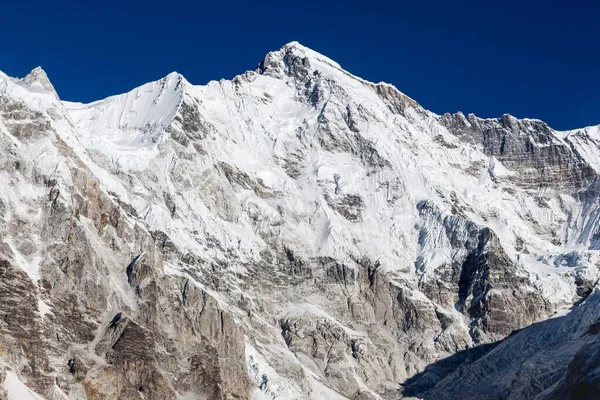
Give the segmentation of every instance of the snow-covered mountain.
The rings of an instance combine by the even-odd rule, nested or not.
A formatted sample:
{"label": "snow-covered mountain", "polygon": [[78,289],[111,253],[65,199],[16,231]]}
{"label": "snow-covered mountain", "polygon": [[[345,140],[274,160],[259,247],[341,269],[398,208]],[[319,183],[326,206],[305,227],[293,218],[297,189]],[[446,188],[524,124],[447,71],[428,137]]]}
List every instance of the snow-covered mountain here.
{"label": "snow-covered mountain", "polygon": [[540,120],[520,120],[508,115],[495,119],[431,113],[387,83],[370,83],[352,75],[328,58],[295,42],[267,55],[256,69],[233,78],[197,87],[176,73],[123,94],[88,104],[62,102],[44,71],[38,68],[21,80],[0,73],[0,310],[0,398],[17,399],[397,399],[403,396],[456,399],[473,394],[482,398],[565,398],[582,384],[598,387],[597,359],[579,351],[586,346],[600,352],[597,324],[600,314],[594,290],[600,275],[599,171],[600,127],[558,133]]}

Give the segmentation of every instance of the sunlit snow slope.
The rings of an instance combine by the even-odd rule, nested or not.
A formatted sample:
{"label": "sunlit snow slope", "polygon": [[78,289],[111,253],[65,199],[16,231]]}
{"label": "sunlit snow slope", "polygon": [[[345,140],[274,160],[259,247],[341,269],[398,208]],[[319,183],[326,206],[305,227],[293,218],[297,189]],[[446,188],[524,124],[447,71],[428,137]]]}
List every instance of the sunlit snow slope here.
{"label": "sunlit snow slope", "polygon": [[[42,396],[77,398],[194,398],[349,399],[399,398],[402,383],[430,364],[463,350],[503,339],[514,331],[566,311],[589,296],[599,277],[598,127],[558,133],[539,120],[519,120],[509,115],[486,120],[462,113],[435,115],[387,83],[372,84],[350,74],[328,58],[295,42],[267,55],[256,69],[233,78],[195,87],[176,72],[126,93],[88,104],[62,102],[40,68],[21,81],[0,74],[0,151],[11,156],[0,165],[0,215],[2,219],[0,257],[36,306],[35,329],[39,334],[38,356],[46,360],[43,374],[26,365],[30,348],[14,356],[0,352],[6,365],[5,390],[22,381]],[[557,383],[567,368],[557,364],[553,377],[538,393]],[[11,343],[18,333],[3,327],[0,344]],[[64,325],[68,320],[82,321],[74,329]],[[11,284],[0,289],[13,297]],[[117,379],[123,386],[108,385]]]}

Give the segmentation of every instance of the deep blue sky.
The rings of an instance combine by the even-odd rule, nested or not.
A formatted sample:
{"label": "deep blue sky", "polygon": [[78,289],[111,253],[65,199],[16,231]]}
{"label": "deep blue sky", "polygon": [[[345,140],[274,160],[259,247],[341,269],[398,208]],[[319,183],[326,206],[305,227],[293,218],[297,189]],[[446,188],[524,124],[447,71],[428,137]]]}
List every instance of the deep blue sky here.
{"label": "deep blue sky", "polygon": [[350,72],[369,80],[390,82],[427,108],[438,113],[462,111],[493,118],[508,113],[518,116],[544,119],[555,128],[564,129],[600,124],[600,6],[597,1],[510,0],[502,1],[357,1],[261,1],[256,6],[247,1],[143,1],[130,0],[101,2],[29,0],[20,2],[4,2],[0,11],[0,70],[12,76],[23,76],[38,64],[43,67],[63,99],[86,102],[127,91],[145,82],[158,79],[172,71],[179,71],[192,83],[203,84],[212,79],[230,78],[256,66],[267,52],[295,40],[334,59]]}

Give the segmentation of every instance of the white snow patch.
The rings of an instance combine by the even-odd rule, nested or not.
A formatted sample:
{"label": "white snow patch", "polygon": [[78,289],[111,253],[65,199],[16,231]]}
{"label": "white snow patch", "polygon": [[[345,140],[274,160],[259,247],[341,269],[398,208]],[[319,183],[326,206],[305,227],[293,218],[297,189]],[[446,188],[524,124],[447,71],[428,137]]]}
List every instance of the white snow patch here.
{"label": "white snow patch", "polygon": [[5,238],[4,243],[8,245],[11,250],[13,254],[13,260],[15,265],[26,273],[31,281],[36,284],[40,278],[40,265],[42,260],[41,256],[37,255],[27,258],[20,253],[16,248],[13,243],[11,238]]}
{"label": "white snow patch", "polygon": [[50,306],[47,305],[43,300],[39,299],[38,300],[38,310],[42,318],[46,315],[49,314],[53,314]]}
{"label": "white snow patch", "polygon": [[6,391],[8,396],[8,400],[44,400],[44,398],[34,392],[25,385],[18,377],[15,373],[11,371],[7,371],[3,386]]}

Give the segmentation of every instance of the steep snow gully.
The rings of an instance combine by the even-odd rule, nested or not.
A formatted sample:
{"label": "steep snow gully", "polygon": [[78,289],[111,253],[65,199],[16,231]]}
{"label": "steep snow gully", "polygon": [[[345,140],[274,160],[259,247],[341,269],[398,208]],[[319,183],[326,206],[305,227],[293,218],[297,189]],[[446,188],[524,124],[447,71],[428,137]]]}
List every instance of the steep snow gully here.
{"label": "steep snow gully", "polygon": [[256,68],[232,79],[195,86],[177,72],[123,94],[87,104],[62,101],[41,67],[22,79],[0,75],[0,399],[403,399],[596,399],[600,391],[600,293],[598,289],[600,250],[600,127],[558,132],[539,120],[513,118],[483,119],[463,113],[435,115],[389,84],[363,81],[321,54],[294,42],[266,55]]}

